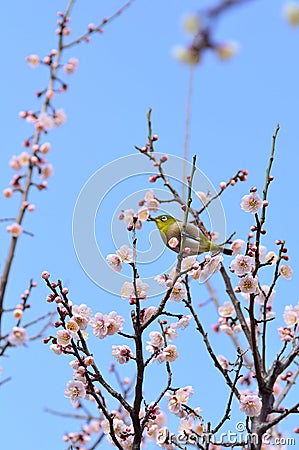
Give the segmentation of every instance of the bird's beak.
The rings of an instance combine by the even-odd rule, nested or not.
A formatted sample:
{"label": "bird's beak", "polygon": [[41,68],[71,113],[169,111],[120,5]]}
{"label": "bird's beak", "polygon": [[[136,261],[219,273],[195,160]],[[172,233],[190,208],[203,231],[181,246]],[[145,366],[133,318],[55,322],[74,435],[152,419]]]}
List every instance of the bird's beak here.
{"label": "bird's beak", "polygon": [[147,220],[148,221],[152,221],[156,222],[155,218],[154,218],[150,216],[149,217]]}

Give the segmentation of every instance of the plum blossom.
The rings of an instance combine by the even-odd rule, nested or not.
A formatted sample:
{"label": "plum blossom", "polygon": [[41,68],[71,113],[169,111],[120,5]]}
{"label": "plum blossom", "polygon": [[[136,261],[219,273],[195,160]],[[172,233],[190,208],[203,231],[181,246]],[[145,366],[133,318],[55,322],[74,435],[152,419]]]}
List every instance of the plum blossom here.
{"label": "plum blossom", "polygon": [[129,263],[131,263],[133,259],[133,250],[129,247],[126,245],[122,245],[116,252],[117,256],[118,255],[122,262]]}
{"label": "plum blossom", "polygon": [[298,26],[299,22],[299,7],[298,3],[292,2],[288,2],[284,7],[284,14],[287,21],[289,25],[294,26],[292,27]]}
{"label": "plum blossom", "polygon": [[288,280],[291,280],[293,271],[291,267],[287,264],[286,264],[280,267],[280,273],[282,277]]}
{"label": "plum blossom", "polygon": [[262,206],[263,202],[262,200],[256,192],[251,192],[250,194],[243,196],[241,203],[241,207],[245,212],[249,212],[253,214],[257,213]]}
{"label": "plum blossom", "polygon": [[139,278],[136,281],[136,293],[135,290],[134,283],[132,282],[125,282],[123,285],[121,290],[122,298],[128,298],[135,301],[137,296],[139,300],[145,300],[149,289],[149,285],[145,283]]}
{"label": "plum blossom", "polygon": [[187,403],[191,396],[193,395],[194,391],[192,387],[193,386],[187,386],[184,388],[180,388],[174,393],[176,394],[167,394],[165,395],[169,397],[168,410],[172,413],[180,417],[184,417],[185,415],[185,411],[182,407],[182,403],[183,404]]}
{"label": "plum blossom", "polygon": [[231,302],[227,301],[222,305],[223,306],[218,307],[218,314],[222,317],[231,317],[235,314],[235,310]]}
{"label": "plum blossom", "polygon": [[114,356],[118,361],[121,364],[127,363],[133,356],[132,350],[126,345],[121,345],[117,346],[113,345],[112,348],[112,356]]}
{"label": "plum blossom", "polygon": [[139,221],[143,222],[147,221],[150,215],[149,209],[145,206],[144,206],[140,209],[139,210],[137,216]]}
{"label": "plum blossom", "polygon": [[23,229],[21,225],[15,222],[11,225],[6,227],[6,230],[12,234],[12,236],[16,238],[17,237],[23,232]]}
{"label": "plum blossom", "polygon": [[191,13],[193,14],[187,14],[183,19],[183,27],[185,32],[189,34],[194,35],[200,31],[201,27],[201,20],[198,14],[197,14]]}
{"label": "plum blossom", "polygon": [[151,341],[146,342],[149,344],[146,348],[149,352],[153,353],[159,349],[163,348],[165,343],[164,344],[164,339],[161,333],[160,333],[156,331],[152,331],[149,335]]}
{"label": "plum blossom", "polygon": [[188,325],[189,327],[190,320],[192,319],[192,315],[186,315],[181,318],[176,322],[172,323],[170,326],[175,329],[185,329]]}
{"label": "plum blossom", "polygon": [[231,59],[238,51],[238,45],[236,42],[230,41],[232,42],[228,42],[218,45],[216,49],[216,52],[219,58],[224,61]]}
{"label": "plum blossom", "polygon": [[42,169],[41,174],[43,179],[47,179],[53,176],[54,172],[53,166],[50,164],[46,164]]}
{"label": "plum blossom", "polygon": [[[217,254],[217,255],[210,257],[210,259],[206,259],[206,261],[202,271],[200,273],[200,281],[204,282],[205,281],[214,273],[220,270],[221,264],[223,260],[223,256],[221,254]],[[211,255],[206,255],[209,256]]]}
{"label": "plum blossom", "polygon": [[9,335],[8,337],[8,341],[11,345],[16,346],[20,346],[25,344],[29,339],[25,328],[19,327],[15,326],[17,327],[13,327],[12,331]]}
{"label": "plum blossom", "polygon": [[37,67],[37,65],[38,65],[40,61],[38,55],[34,54],[33,54],[26,56],[26,59],[29,65],[33,68]]}
{"label": "plum blossom", "polygon": [[240,411],[245,413],[247,416],[251,417],[258,416],[260,413],[262,406],[262,402],[260,398],[257,394],[253,393],[249,394],[242,394],[239,400],[240,404]]}
{"label": "plum blossom", "polygon": [[183,283],[177,281],[174,285],[171,292],[169,299],[171,301],[179,302],[183,299],[185,298],[187,292],[185,287]]}
{"label": "plum blossom", "polygon": [[122,330],[122,325],[124,321],[124,317],[117,315],[116,311],[113,311],[106,315],[99,312],[95,314],[95,316],[90,320],[90,324],[92,328],[93,333],[98,337],[102,339],[109,335],[113,335],[118,332]]}
{"label": "plum blossom", "polygon": [[141,311],[141,318],[140,316],[141,323],[145,323],[156,313],[157,309],[157,307],[153,306],[149,306],[151,307],[145,308]]}
{"label": "plum blossom", "polygon": [[171,237],[168,241],[168,246],[173,249],[179,246],[180,242],[179,241],[176,237]]}
{"label": "plum blossom", "polygon": [[288,342],[292,341],[294,338],[294,333],[290,328],[284,327],[278,327],[278,331],[281,341]]}
{"label": "plum blossom", "polygon": [[89,307],[85,304],[80,304],[79,306],[77,305],[73,305],[72,307],[72,311],[75,317],[76,316],[80,316],[86,318],[88,321],[92,315],[92,311],[90,307]]}
{"label": "plum blossom", "polygon": [[252,257],[248,256],[241,255],[237,255],[231,263],[230,266],[230,270],[235,273],[237,274],[235,275],[241,276],[245,275],[247,273],[251,272],[254,267],[254,260]]}
{"label": "plum blossom", "polygon": [[71,342],[71,337],[72,339],[71,332],[67,330],[62,329],[64,330],[58,330],[57,333],[57,343],[63,347],[68,346]]}
{"label": "plum blossom", "polygon": [[116,254],[108,254],[106,258],[106,260],[111,270],[115,271],[116,272],[121,272],[122,268],[122,261],[120,257]]}
{"label": "plum blossom", "polygon": [[241,291],[242,292],[246,294],[252,294],[250,293],[257,294],[259,289],[258,286],[258,281],[257,277],[254,278],[250,275],[246,275],[245,277],[241,278],[241,279],[238,285]]}
{"label": "plum blossom", "polygon": [[64,72],[68,75],[73,74],[78,66],[79,62],[77,58],[71,58],[64,66],[63,68]]}
{"label": "plum blossom", "polygon": [[283,314],[283,318],[285,322],[288,327],[296,325],[299,321],[299,304],[294,307],[291,305],[289,305],[285,306],[285,309]]}
{"label": "plum blossom", "polygon": [[238,254],[242,253],[243,249],[245,245],[245,241],[241,239],[235,239],[230,246],[230,250],[231,249],[233,253],[231,254],[234,256]]}
{"label": "plum blossom", "polygon": [[62,347],[60,345],[56,344],[52,344],[51,343],[50,348],[56,355],[61,355],[62,353]]}
{"label": "plum blossom", "polygon": [[177,359],[179,355],[177,349],[175,345],[168,345],[160,352],[159,353],[156,358],[159,363],[161,363],[165,361],[169,362],[173,362]]}
{"label": "plum blossom", "polygon": [[11,198],[13,194],[13,190],[11,188],[7,188],[3,190],[3,194],[5,198]]}
{"label": "plum blossom", "polygon": [[144,198],[145,204],[145,206],[150,210],[148,211],[152,211],[156,213],[158,210],[160,205],[159,201],[155,199],[154,191],[152,190],[151,190],[147,192]]}
{"label": "plum blossom", "polygon": [[78,401],[78,399],[83,398],[85,398],[86,394],[86,390],[84,385],[82,381],[70,381],[67,383],[67,387],[64,391],[64,395],[65,397],[70,399],[71,402],[74,406]]}

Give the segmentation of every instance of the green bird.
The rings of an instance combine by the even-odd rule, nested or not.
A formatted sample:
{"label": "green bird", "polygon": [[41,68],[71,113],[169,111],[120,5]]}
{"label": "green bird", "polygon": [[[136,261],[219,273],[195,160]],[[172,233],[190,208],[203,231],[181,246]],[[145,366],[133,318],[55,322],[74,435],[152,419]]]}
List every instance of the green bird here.
{"label": "green bird", "polygon": [[[187,222],[185,232],[184,247],[190,249],[189,255],[198,255],[205,252],[217,253],[221,252],[227,255],[232,255],[232,250],[224,248],[210,241],[201,231],[198,227],[190,223]],[[150,217],[149,220],[154,221],[159,231],[164,244],[169,248],[179,254],[182,234],[183,222],[169,215],[161,215],[156,217]]]}

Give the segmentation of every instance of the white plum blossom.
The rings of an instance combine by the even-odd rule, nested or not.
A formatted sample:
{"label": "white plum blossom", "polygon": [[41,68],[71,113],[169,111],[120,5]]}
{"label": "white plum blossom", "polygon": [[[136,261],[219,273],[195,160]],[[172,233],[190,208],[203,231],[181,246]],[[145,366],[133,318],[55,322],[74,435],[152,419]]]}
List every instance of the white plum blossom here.
{"label": "white plum blossom", "polygon": [[115,271],[116,272],[120,272],[122,269],[122,261],[120,257],[118,255],[114,254],[108,254],[106,258],[106,260],[111,270]]}
{"label": "white plum blossom", "polygon": [[282,277],[288,280],[290,280],[292,277],[293,270],[292,269],[288,264],[286,264],[280,267],[280,273]]}
{"label": "white plum blossom", "polygon": [[246,275],[245,277],[241,278],[241,279],[238,285],[241,291],[242,292],[246,294],[252,294],[250,293],[257,294],[259,290],[258,285],[258,280],[256,276],[255,278],[250,275]]}
{"label": "white plum blossom", "polygon": [[72,338],[71,334],[68,330],[64,330],[64,329],[62,330],[58,330],[57,333],[57,342],[59,345],[63,347],[68,346],[71,342],[71,338]]}
{"label": "white plum blossom", "polygon": [[235,314],[235,310],[231,302],[227,301],[222,305],[223,306],[218,307],[218,314],[222,317],[231,317]]}
{"label": "white plum blossom", "polygon": [[145,205],[149,210],[155,212],[155,214],[158,210],[160,205],[159,201],[155,199],[154,191],[152,190],[151,190],[147,192],[144,198],[145,204]]}
{"label": "white plum blossom", "polygon": [[241,276],[245,275],[247,273],[251,272],[254,267],[254,258],[249,256],[239,255],[237,255],[231,263],[230,266],[230,270],[235,273],[237,274],[235,275]]}
{"label": "white plum blossom", "polygon": [[146,343],[150,344],[145,348],[152,353],[156,351],[158,349],[160,349],[164,347],[164,339],[161,333],[160,333],[156,331],[151,331],[153,332],[150,332],[149,336],[151,340]]}
{"label": "white plum blossom", "polygon": [[117,315],[116,311],[113,311],[106,315],[99,312],[95,314],[95,316],[90,320],[90,324],[92,328],[93,333],[98,337],[102,339],[109,335],[113,335],[118,332],[122,330],[122,325],[124,321],[124,317]]}
{"label": "white plum blossom", "polygon": [[231,249],[233,253],[231,254],[234,256],[243,252],[243,249],[245,245],[245,241],[241,239],[235,239],[230,246],[230,250]]}
{"label": "white plum blossom", "polygon": [[151,307],[145,308],[142,312],[141,317],[141,321],[142,323],[146,323],[157,311],[157,307],[153,306],[149,306]]}
{"label": "white plum blossom", "polygon": [[121,364],[127,363],[133,356],[132,350],[126,345],[121,345],[117,346],[113,345],[112,348],[112,356],[114,356],[118,361]]}
{"label": "white plum blossom", "polygon": [[167,345],[157,356],[157,361],[161,363],[165,361],[169,362],[173,362],[177,359],[179,355],[177,349],[175,345]]}
{"label": "white plum blossom", "polygon": [[200,273],[200,280],[204,282],[205,281],[214,273],[219,271],[221,267],[221,264],[223,260],[223,256],[221,254],[217,254],[217,255],[211,257],[205,264],[203,269]]}
{"label": "white plum blossom", "polygon": [[246,415],[250,417],[254,417],[259,415],[262,407],[262,402],[260,398],[257,394],[253,393],[249,394],[242,394],[239,400],[240,404],[240,411],[245,413]]}
{"label": "white plum blossom", "polygon": [[138,219],[142,222],[143,222],[147,221],[150,215],[150,213],[149,209],[145,206],[143,206],[138,212]]}
{"label": "white plum blossom", "polygon": [[181,318],[176,322],[172,323],[170,326],[175,329],[179,329],[181,328],[183,329],[189,326],[190,321],[192,318],[192,316],[190,315],[186,315]]}
{"label": "white plum blossom", "polygon": [[174,285],[173,287],[170,295],[169,300],[177,302],[179,302],[183,299],[185,298],[187,292],[185,287],[183,283],[177,281]]}
{"label": "white plum blossom", "polygon": [[291,305],[289,305],[285,306],[284,315],[283,313],[283,318],[287,326],[290,327],[296,325],[298,322],[299,324],[299,304],[298,304],[294,307]]}
{"label": "white plum blossom", "polygon": [[85,398],[86,394],[86,390],[84,385],[82,381],[69,381],[67,384],[67,388],[65,389],[64,394],[65,397],[70,399],[71,403],[74,405],[77,403],[80,398]]}
{"label": "white plum blossom", "polygon": [[193,395],[194,391],[192,387],[193,386],[186,386],[185,388],[181,388],[176,391],[175,394],[167,394],[165,395],[169,397],[168,410],[179,417],[183,417],[187,415],[185,411],[182,407],[182,404],[184,404],[188,402],[189,398]]}
{"label": "white plum blossom", "polygon": [[256,192],[251,192],[250,194],[243,196],[241,203],[241,207],[245,212],[249,212],[253,214],[257,213],[262,206],[263,202],[262,200]]}
{"label": "white plum blossom", "polygon": [[145,300],[149,289],[149,285],[145,283],[139,278],[136,281],[136,293],[135,290],[134,283],[132,282],[125,282],[122,286],[121,290],[122,298],[129,298],[132,300],[136,300],[136,296],[140,300]]}
{"label": "white plum blossom", "polygon": [[25,344],[29,339],[25,328],[19,327],[15,326],[17,327],[13,327],[12,331],[9,335],[8,337],[8,341],[11,345],[16,346],[20,346]]}
{"label": "white plum blossom", "polygon": [[129,247],[126,245],[122,245],[116,252],[117,256],[118,255],[122,262],[129,263],[131,263],[133,259],[133,250]]}

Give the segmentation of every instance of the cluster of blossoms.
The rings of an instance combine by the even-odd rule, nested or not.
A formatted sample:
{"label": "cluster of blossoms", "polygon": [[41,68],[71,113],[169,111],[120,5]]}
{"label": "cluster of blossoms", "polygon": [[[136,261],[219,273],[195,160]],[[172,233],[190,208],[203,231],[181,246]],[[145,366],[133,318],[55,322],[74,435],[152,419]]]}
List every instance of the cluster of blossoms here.
{"label": "cluster of blossoms", "polygon": [[[176,346],[172,344],[167,344],[167,339],[171,342],[178,338],[177,329],[184,329],[188,326],[190,321],[192,317],[191,315],[181,317],[178,321],[171,324],[166,327],[162,335],[159,331],[152,331],[149,335],[150,339],[147,343],[146,350],[152,354],[152,361],[155,360],[160,363],[167,362],[173,362],[177,359],[179,355]],[[165,324],[165,320],[163,323]]]}
{"label": "cluster of blossoms", "polygon": [[158,211],[160,204],[156,198],[153,190],[149,190],[151,191],[146,192],[145,197],[139,201],[139,208],[137,212],[132,209],[123,210],[119,216],[119,219],[124,221],[127,226],[128,230],[132,230],[134,223],[135,229],[141,229],[142,223],[148,220],[150,216],[150,211],[155,213]]}
{"label": "cluster of blossoms", "polygon": [[218,58],[223,61],[228,60],[236,54],[238,50],[238,45],[233,41],[216,44],[214,43],[209,34],[209,29],[205,26],[203,18],[196,14],[189,14],[184,17],[183,25],[184,31],[188,34],[192,35],[193,39],[191,44],[187,46],[176,46],[173,51],[174,56],[178,61],[192,66],[198,64],[202,58],[203,51],[208,50],[214,51]]}
{"label": "cluster of blossoms", "polygon": [[280,339],[285,342],[289,342],[294,340],[295,336],[297,336],[297,331],[299,323],[299,304],[298,304],[293,307],[294,306],[290,305],[285,306],[285,308],[283,316],[284,322],[285,320],[286,327],[278,327],[278,331]]}
{"label": "cluster of blossoms", "polygon": [[69,443],[80,448],[81,448],[90,442],[92,433],[93,434],[97,435],[100,433],[101,429],[101,422],[102,421],[93,419],[88,423],[84,424],[83,427],[82,431],[78,432],[72,432],[67,434],[63,436],[63,441],[67,443]]}

